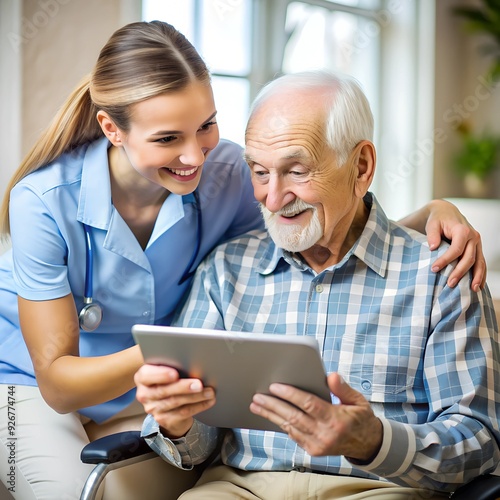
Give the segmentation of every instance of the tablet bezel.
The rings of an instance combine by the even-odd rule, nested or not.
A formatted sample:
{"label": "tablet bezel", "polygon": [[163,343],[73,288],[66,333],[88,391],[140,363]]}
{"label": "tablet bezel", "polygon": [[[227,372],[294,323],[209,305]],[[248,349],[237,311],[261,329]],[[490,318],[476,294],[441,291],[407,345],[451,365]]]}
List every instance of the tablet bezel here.
{"label": "tablet bezel", "polygon": [[250,412],[249,405],[255,392],[268,393],[268,386],[273,382],[285,383],[315,394],[328,402],[332,401],[326,380],[326,374],[316,339],[308,336],[240,332],[137,324],[132,327],[133,338],[140,347],[146,363],[173,366],[184,376],[200,378],[204,384],[216,388],[217,402],[215,406],[194,416],[200,421],[215,427],[259,429],[283,432],[279,427],[266,419]]}

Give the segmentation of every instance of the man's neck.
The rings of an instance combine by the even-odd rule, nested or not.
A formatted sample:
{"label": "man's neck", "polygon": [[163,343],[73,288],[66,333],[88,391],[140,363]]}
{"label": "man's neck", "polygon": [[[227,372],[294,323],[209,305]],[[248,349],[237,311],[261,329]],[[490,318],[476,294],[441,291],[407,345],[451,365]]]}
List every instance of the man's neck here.
{"label": "man's neck", "polygon": [[346,225],[346,229],[337,231],[334,236],[328,244],[324,245],[318,244],[305,251],[299,252],[302,258],[317,274],[341,261],[358,239],[363,231],[369,216],[370,211],[362,199],[360,199],[350,223]]}

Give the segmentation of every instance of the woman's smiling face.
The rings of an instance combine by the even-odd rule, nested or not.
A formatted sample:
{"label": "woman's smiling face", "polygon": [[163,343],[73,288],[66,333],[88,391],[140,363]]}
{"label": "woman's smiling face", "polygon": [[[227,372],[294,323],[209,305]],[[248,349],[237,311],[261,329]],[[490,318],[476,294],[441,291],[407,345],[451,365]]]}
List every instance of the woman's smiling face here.
{"label": "woman's smiling face", "polygon": [[171,192],[182,195],[187,194],[195,190],[199,182],[204,161],[211,150],[219,143],[219,132],[215,118],[216,112],[212,89],[210,86],[195,82],[180,91],[161,95],[134,104],[131,109],[130,128],[127,133],[120,131],[122,147],[132,167],[144,177]]}

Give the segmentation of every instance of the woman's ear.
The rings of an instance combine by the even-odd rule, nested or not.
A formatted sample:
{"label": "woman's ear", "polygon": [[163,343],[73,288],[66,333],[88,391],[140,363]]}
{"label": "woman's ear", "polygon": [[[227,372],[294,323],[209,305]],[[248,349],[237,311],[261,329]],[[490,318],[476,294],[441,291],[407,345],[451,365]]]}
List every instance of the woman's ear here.
{"label": "woman's ear", "polygon": [[355,191],[357,196],[361,198],[366,194],[373,180],[376,164],[376,153],[374,145],[369,141],[366,140],[361,142],[357,146],[358,150],[355,158],[358,174],[355,183]]}
{"label": "woman's ear", "polygon": [[121,133],[117,126],[106,112],[102,110],[99,110],[96,116],[99,124],[104,134],[108,139],[114,146],[119,147],[122,145]]}

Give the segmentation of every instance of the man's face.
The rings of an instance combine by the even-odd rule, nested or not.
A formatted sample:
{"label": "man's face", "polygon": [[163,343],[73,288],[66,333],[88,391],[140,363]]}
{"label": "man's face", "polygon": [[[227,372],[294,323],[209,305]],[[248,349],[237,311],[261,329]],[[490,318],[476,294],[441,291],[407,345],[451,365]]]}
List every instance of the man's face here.
{"label": "man's face", "polygon": [[293,252],[301,252],[317,244],[327,247],[335,241],[336,234],[343,238],[352,220],[349,216],[358,202],[354,194],[355,173],[349,162],[340,168],[337,164],[335,154],[326,144],[324,126],[326,120],[325,99],[320,95],[294,89],[271,97],[256,110],[247,127],[245,156],[251,169],[255,196],[260,203],[269,233],[278,246]]}

